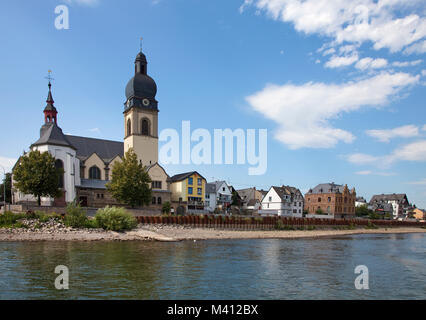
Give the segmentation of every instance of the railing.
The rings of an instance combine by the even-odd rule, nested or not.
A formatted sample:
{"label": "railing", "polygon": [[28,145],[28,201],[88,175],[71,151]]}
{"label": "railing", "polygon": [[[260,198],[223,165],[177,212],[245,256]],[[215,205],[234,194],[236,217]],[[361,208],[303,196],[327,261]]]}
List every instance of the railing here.
{"label": "railing", "polygon": [[146,224],[184,225],[188,226],[206,228],[242,229],[245,230],[268,230],[275,229],[278,223],[288,226],[292,226],[298,228],[303,228],[307,226],[333,227],[340,226],[367,226],[373,224],[379,227],[422,227],[426,228],[426,222],[395,221],[383,220],[340,219],[301,218],[289,217],[239,217],[203,215],[189,215],[187,216],[141,216],[137,217],[139,223]]}

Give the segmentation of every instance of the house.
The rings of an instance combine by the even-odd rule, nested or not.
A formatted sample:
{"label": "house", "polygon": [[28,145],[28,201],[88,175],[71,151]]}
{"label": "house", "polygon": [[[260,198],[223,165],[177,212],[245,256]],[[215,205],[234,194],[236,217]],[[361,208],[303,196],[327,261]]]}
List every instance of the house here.
{"label": "house", "polygon": [[196,171],[193,171],[175,175],[170,178],[170,185],[172,205],[178,214],[191,213],[200,213],[204,212],[204,206],[206,190],[206,179]]}
{"label": "house", "polygon": [[249,188],[237,190],[237,192],[240,197],[242,201],[242,208],[245,209],[252,210],[259,205],[259,208],[262,200],[265,194],[264,190],[257,190],[256,187],[252,187],[254,188]]}
{"label": "house", "polygon": [[394,194],[386,194],[374,195],[371,199],[369,203],[372,206],[385,203],[391,204],[393,208],[393,219],[403,218],[404,214],[404,210],[409,207],[409,203],[406,194],[398,194],[392,193]]}
{"label": "house", "polygon": [[356,193],[354,187],[350,192],[347,185],[340,185],[333,182],[331,183],[325,183],[317,185],[315,188],[309,190],[305,195],[305,210],[310,214],[325,214],[337,218],[351,218],[355,217],[355,207]]}
{"label": "house", "polygon": [[302,217],[304,208],[304,199],[302,194],[298,188],[287,186],[276,187],[278,186],[272,186],[263,198],[261,202],[261,211],[258,212],[263,215],[274,215],[283,216]]}
{"label": "house", "polygon": [[242,199],[237,191],[233,186],[229,186],[230,189],[232,194],[232,200],[231,205],[238,206],[236,207],[241,207],[243,203]]}
{"label": "house", "polygon": [[426,210],[421,209],[417,208],[414,208],[412,211],[412,217],[418,220],[426,220]]}
{"label": "house", "polygon": [[207,183],[206,188],[205,203],[205,207],[209,212],[213,212],[217,209],[224,211],[228,209],[231,205],[232,201],[232,192],[230,188],[225,181],[216,181],[211,183]]}
{"label": "house", "polygon": [[362,206],[366,206],[368,205],[364,197],[357,197],[355,201],[355,207],[357,208]]}

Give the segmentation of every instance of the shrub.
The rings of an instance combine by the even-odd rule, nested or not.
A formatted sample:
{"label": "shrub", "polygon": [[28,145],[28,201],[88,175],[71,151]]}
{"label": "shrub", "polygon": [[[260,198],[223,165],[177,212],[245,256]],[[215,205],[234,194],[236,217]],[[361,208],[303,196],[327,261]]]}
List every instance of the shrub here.
{"label": "shrub", "polygon": [[4,227],[2,228],[9,227],[19,227],[22,225],[17,221],[23,218],[25,218],[25,214],[16,214],[7,211],[6,213],[0,214],[0,227]]}
{"label": "shrub", "polygon": [[275,229],[278,230],[295,230],[295,228],[291,225],[284,225],[282,221],[280,220],[279,219],[275,226]]}
{"label": "shrub", "polygon": [[368,223],[366,227],[366,229],[378,229],[378,227],[370,221],[368,221]]}
{"label": "shrub", "polygon": [[171,209],[171,205],[170,202],[166,201],[163,205],[162,208],[162,212],[167,214],[170,213]]}
{"label": "shrub", "polygon": [[311,230],[309,231],[314,230],[317,228],[315,226],[311,225],[310,224],[307,228],[307,230]]}
{"label": "shrub", "polygon": [[131,213],[127,212],[124,208],[115,207],[111,207],[107,206],[107,207],[98,210],[95,216],[95,219],[98,227],[102,228],[106,230],[119,231],[134,229],[137,225],[137,221],[135,217]]}
{"label": "shrub", "polygon": [[74,202],[67,204],[65,220],[65,225],[75,228],[81,228],[86,226],[88,219],[85,211],[80,205],[75,202]]}

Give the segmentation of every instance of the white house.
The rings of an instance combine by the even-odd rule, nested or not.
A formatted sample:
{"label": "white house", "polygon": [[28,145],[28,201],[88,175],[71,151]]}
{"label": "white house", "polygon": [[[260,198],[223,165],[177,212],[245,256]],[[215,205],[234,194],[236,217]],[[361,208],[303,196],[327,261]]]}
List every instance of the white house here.
{"label": "white house", "polygon": [[231,205],[232,201],[232,192],[230,188],[225,181],[217,181],[206,184],[205,205],[205,209],[213,213],[215,209],[223,210],[227,208]]}
{"label": "white house", "polygon": [[261,203],[261,210],[258,212],[263,215],[273,215],[284,216],[301,217],[303,216],[304,200],[303,196],[299,189],[292,187],[288,186],[284,186],[280,187],[272,186],[267,193],[263,199]]}

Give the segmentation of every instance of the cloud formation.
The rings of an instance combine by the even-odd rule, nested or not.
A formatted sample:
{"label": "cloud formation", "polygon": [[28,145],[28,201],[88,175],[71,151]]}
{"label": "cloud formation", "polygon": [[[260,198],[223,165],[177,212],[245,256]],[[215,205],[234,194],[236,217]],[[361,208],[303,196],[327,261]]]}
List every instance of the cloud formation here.
{"label": "cloud formation", "polygon": [[14,166],[17,160],[18,159],[0,156],[0,173],[0,177],[3,177],[3,170],[1,167],[2,167],[5,169],[6,173],[9,172],[11,172],[12,167]]}
{"label": "cloud formation", "polygon": [[[354,0],[350,1],[332,0],[246,0],[240,9],[241,13],[247,6],[255,6],[258,10],[266,12],[272,19],[293,24],[295,29],[306,34],[317,34],[329,37],[335,44],[372,42],[374,50],[386,48],[393,52],[398,52],[402,50],[407,54],[426,52],[426,41],[421,41],[426,35],[426,20],[422,15],[422,0]],[[407,14],[401,16],[401,8]]]}
{"label": "cloud formation", "polygon": [[274,137],[292,149],[306,148],[328,148],[333,147],[340,141],[350,144],[355,138],[352,133],[332,126],[330,120],[336,119],[344,113],[352,112],[364,107],[384,106],[396,94],[409,85],[416,84],[421,76],[415,76],[405,73],[393,73],[384,72],[373,77],[341,84],[330,84],[309,82],[301,85],[286,84],[282,85],[269,84],[262,90],[245,98],[251,108],[277,123],[279,126]]}
{"label": "cloud formation", "polygon": [[404,126],[403,126],[391,129],[380,129],[368,130],[367,129],[366,134],[377,139],[378,141],[383,142],[389,142],[391,138],[396,138],[400,137],[404,138],[415,137],[419,135],[419,129],[417,126],[413,125],[406,125]]}

